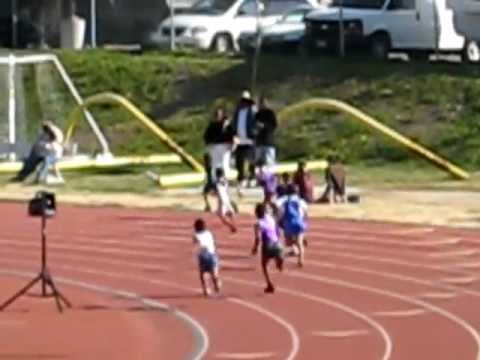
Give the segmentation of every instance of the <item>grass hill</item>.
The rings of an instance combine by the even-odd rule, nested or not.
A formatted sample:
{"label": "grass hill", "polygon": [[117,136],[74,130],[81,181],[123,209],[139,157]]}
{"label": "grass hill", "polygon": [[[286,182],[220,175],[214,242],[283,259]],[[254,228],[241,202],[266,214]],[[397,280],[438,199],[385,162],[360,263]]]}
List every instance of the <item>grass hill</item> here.
{"label": "grass hill", "polygon": [[[477,169],[480,162],[480,68],[455,64],[380,62],[370,59],[303,58],[277,55],[264,55],[260,62],[257,92],[269,95],[273,108],[280,109],[297,101],[314,97],[327,97],[342,100],[349,103],[469,169]],[[100,51],[71,52],[63,51],[58,54],[84,97],[104,91],[111,91],[123,94],[158,122],[182,145],[199,157],[203,151],[201,135],[216,106],[225,105],[231,111],[241,90],[251,84],[251,67],[249,62],[238,58],[221,57],[202,53],[149,53],[137,56]],[[360,164],[404,161],[410,156],[383,139],[371,135],[367,129],[335,113],[306,112],[282,124],[278,138],[279,154],[282,159],[313,158],[336,152],[347,162]],[[107,131],[117,153],[148,153],[159,151],[159,144],[121,111],[106,106],[93,109],[94,114]],[[48,80],[53,71],[30,71],[27,90],[31,118],[52,117],[64,119],[73,105],[59,82]]]}

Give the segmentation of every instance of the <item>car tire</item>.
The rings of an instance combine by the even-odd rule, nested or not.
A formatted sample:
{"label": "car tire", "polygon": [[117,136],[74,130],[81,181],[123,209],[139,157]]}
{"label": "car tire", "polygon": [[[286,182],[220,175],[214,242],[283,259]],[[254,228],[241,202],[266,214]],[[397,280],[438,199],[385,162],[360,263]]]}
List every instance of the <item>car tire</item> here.
{"label": "car tire", "polygon": [[464,47],[462,57],[464,62],[473,63],[480,63],[480,47],[478,42],[471,40],[467,39]]}
{"label": "car tire", "polygon": [[217,35],[216,35],[213,41],[212,48],[215,52],[220,53],[226,53],[231,51],[233,47],[233,43],[231,38],[230,35],[226,34],[219,34]]}
{"label": "car tire", "polygon": [[373,57],[377,59],[383,60],[387,60],[389,53],[391,49],[391,41],[389,35],[386,33],[378,33],[371,36],[370,42],[370,52]]}

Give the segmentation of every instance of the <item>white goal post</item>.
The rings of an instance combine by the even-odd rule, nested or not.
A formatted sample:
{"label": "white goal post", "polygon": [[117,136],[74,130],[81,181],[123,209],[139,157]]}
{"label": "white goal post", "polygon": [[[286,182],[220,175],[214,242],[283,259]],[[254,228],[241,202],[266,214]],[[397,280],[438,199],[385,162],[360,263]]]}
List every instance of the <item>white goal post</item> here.
{"label": "white goal post", "polygon": [[[8,109],[8,160],[13,161],[18,160],[16,155],[17,133],[17,128],[16,117],[17,113],[16,104],[16,95],[15,73],[17,65],[32,65],[44,63],[52,63],[75,101],[79,105],[83,105],[83,100],[66,70],[55,54],[20,55],[10,54],[6,56],[0,56],[0,65],[4,65],[8,66],[8,101],[7,105]],[[101,147],[101,156],[108,158],[112,157],[108,142],[94,118],[92,114],[86,109],[83,110],[86,119]]]}

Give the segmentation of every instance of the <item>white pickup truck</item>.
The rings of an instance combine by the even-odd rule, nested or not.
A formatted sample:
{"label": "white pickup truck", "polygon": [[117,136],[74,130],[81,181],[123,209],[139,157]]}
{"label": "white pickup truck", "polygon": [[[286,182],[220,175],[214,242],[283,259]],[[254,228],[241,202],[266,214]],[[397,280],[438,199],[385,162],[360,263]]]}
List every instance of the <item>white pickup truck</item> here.
{"label": "white pickup truck", "polygon": [[480,0],[447,0],[448,4],[454,11],[454,22],[456,30],[468,39],[467,52],[470,53],[470,57],[475,57],[480,59],[480,45],[479,47],[480,39]]}
{"label": "white pickup truck", "polygon": [[171,18],[164,20],[156,31],[150,36],[152,42],[161,45],[169,44],[172,28],[175,30],[176,43],[182,46],[190,46],[206,50],[211,49],[221,53],[231,50],[239,51],[238,38],[242,32],[255,32],[257,28],[257,14],[262,27],[271,25],[278,21],[285,12],[302,5],[308,5],[313,6],[317,5],[315,0],[224,0],[200,0],[191,8]]}
{"label": "white pickup truck", "polygon": [[[457,32],[454,26],[454,13],[452,9],[447,7],[446,0],[333,0],[332,7],[310,13],[306,18],[306,44],[310,49],[319,48],[338,51],[340,40],[340,20],[343,15],[343,25],[346,48],[367,48],[376,58],[387,58],[390,51],[405,51],[411,56],[416,57],[420,56],[425,57],[433,51],[439,51],[443,53],[461,53],[465,60],[476,62],[480,60],[475,53],[468,51],[469,41]],[[343,3],[342,14],[339,5]]]}

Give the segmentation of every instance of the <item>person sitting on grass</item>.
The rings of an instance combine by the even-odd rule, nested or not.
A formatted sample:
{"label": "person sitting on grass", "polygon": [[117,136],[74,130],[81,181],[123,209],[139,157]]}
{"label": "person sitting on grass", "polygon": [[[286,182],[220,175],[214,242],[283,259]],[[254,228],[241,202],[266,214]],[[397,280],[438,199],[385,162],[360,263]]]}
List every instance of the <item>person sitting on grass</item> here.
{"label": "person sitting on grass", "polygon": [[206,283],[205,274],[209,274],[217,295],[220,291],[221,284],[219,276],[219,261],[216,249],[215,240],[213,235],[207,228],[205,221],[202,219],[197,219],[194,223],[194,231],[193,240],[194,244],[198,245],[198,260],[200,280],[204,296],[206,297],[210,295],[210,290]]}
{"label": "person sitting on grass", "polygon": [[291,184],[287,188],[287,194],[283,197],[277,200],[276,205],[275,204],[277,218],[284,232],[286,246],[291,247],[294,254],[298,256],[298,267],[304,267],[305,249],[306,244],[305,237],[305,233],[307,226],[307,212],[308,206],[306,202],[297,195],[297,190],[295,185]]}
{"label": "person sitting on grass", "polygon": [[274,260],[278,270],[282,271],[284,262],[282,246],[280,242],[279,231],[276,221],[266,210],[266,206],[262,203],[256,204],[255,214],[257,221],[254,227],[254,235],[255,239],[251,254],[255,256],[261,243],[261,263],[262,269],[267,285],[264,291],[267,293],[274,293],[275,289],[269,274],[268,267],[270,260]]}
{"label": "person sitting on grass", "polygon": [[325,171],[325,175],[326,187],[324,192],[317,202],[322,203],[339,203],[337,202],[345,203],[346,186],[346,172],[342,164],[341,164],[336,156],[329,156],[327,160],[328,161],[328,165]]}
{"label": "person sitting on grass", "polygon": [[314,184],[313,179],[310,173],[306,169],[306,164],[304,161],[300,161],[297,166],[297,170],[293,177],[293,182],[297,187],[299,192],[299,196],[308,203],[314,202]]}
{"label": "person sitting on grass", "polygon": [[236,207],[230,198],[228,186],[228,181],[226,177],[222,168],[216,168],[216,193],[218,201],[217,213],[222,222],[227,226],[233,234],[237,231],[234,218],[235,208]]}

